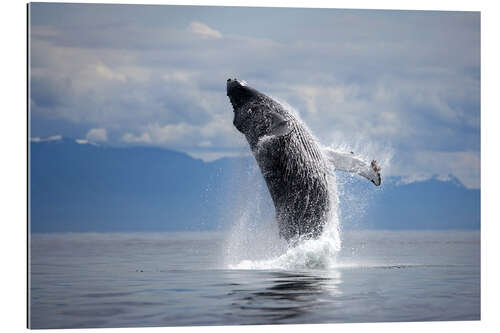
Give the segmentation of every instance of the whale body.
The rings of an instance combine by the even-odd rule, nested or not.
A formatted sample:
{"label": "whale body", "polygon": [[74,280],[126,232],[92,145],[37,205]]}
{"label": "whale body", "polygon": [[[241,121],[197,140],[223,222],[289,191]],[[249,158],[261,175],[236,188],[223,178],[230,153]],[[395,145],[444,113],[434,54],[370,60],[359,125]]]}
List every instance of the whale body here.
{"label": "whale body", "polygon": [[234,79],[227,79],[227,95],[233,107],[234,115],[233,124],[246,138],[263,176],[275,207],[280,236],[288,241],[301,239],[316,238],[320,236],[334,206],[330,192],[330,183],[335,181],[332,170],[354,172],[370,180],[377,186],[381,184],[380,169],[373,160],[370,165],[351,154],[336,152],[330,149],[322,149],[305,126],[288,110],[272,98],[248,86],[245,81]]}

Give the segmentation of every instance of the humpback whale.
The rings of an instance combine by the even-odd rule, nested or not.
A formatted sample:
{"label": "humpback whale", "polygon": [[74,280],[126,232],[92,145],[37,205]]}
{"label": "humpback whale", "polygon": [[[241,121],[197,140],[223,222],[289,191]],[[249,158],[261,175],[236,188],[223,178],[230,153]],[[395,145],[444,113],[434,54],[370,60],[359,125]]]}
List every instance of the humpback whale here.
{"label": "humpback whale", "polygon": [[337,152],[331,149],[322,149],[302,122],[287,109],[270,97],[247,85],[245,81],[234,79],[228,79],[226,89],[234,114],[233,124],[245,137],[256,160],[267,186],[275,207],[276,219],[278,223],[280,237],[292,242],[301,239],[316,238],[320,236],[328,219],[332,205],[328,182],[336,181],[331,176],[335,170],[355,173],[368,179],[378,187],[381,183],[380,169],[374,160],[370,164],[350,153]]}

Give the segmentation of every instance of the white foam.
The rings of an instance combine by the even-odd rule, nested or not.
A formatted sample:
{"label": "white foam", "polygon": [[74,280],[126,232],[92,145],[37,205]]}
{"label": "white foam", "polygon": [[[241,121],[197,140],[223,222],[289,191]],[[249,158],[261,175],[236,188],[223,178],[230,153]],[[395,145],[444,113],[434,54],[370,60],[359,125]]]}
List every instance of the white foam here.
{"label": "white foam", "polygon": [[327,233],[324,233],[320,238],[302,241],[294,247],[290,247],[282,254],[270,259],[262,260],[243,260],[234,265],[227,266],[232,269],[293,269],[297,270],[308,269],[325,269],[334,268],[336,256],[340,248],[340,244],[339,239],[336,239]]}

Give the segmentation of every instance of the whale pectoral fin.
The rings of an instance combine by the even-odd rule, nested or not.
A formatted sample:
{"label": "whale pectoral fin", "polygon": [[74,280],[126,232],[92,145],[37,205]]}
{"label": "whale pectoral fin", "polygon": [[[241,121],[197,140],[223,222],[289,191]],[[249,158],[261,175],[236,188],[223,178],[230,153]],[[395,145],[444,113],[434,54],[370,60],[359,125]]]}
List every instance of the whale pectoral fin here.
{"label": "whale pectoral fin", "polygon": [[377,165],[375,159],[370,163],[368,163],[353,155],[353,153],[343,153],[334,151],[329,148],[327,148],[322,150],[330,164],[335,167],[336,170],[348,172],[357,174],[369,180],[377,186],[381,185],[381,179],[380,172],[381,168]]}
{"label": "whale pectoral fin", "polygon": [[284,121],[274,126],[273,126],[270,133],[269,134],[273,136],[285,136],[289,134],[292,130],[292,127],[291,127],[289,122],[288,121]]}
{"label": "whale pectoral fin", "polygon": [[271,112],[270,114],[271,120],[271,126],[270,130],[268,134],[270,136],[283,136],[287,135],[291,132],[293,128],[291,125],[291,123],[282,116],[279,114],[275,112]]}

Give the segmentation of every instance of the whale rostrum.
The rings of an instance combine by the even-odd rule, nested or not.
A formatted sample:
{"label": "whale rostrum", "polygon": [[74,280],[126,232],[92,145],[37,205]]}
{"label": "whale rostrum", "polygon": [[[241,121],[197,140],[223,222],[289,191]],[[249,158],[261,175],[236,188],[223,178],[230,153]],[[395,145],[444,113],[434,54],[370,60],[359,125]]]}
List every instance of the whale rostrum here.
{"label": "whale rostrum", "polygon": [[234,115],[233,124],[246,138],[266,183],[275,207],[280,236],[288,241],[306,238],[317,238],[321,234],[330,214],[332,204],[329,192],[329,182],[334,181],[330,175],[336,170],[355,173],[368,179],[378,187],[381,183],[380,169],[374,161],[368,163],[351,153],[337,152],[328,148],[322,149],[304,125],[288,110],[272,98],[248,86],[246,82],[235,79],[227,79],[227,95],[233,107]]}

